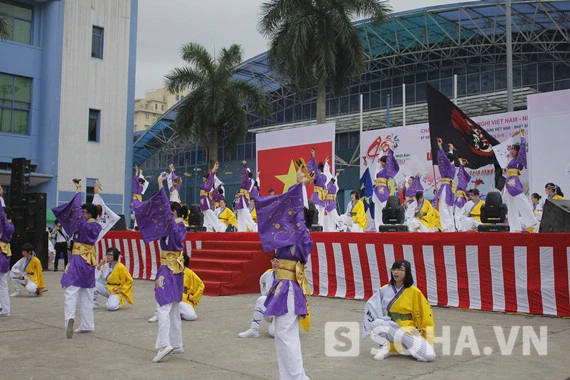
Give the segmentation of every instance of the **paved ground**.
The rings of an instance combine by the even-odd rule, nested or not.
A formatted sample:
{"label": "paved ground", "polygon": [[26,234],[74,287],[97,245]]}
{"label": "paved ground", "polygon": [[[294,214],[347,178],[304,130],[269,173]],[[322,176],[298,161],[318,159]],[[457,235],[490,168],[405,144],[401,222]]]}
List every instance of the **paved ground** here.
{"label": "paved ground", "polygon": [[[1,379],[146,379],[165,378],[242,379],[277,379],[277,365],[273,339],[267,333],[265,325],[259,339],[239,339],[236,334],[248,328],[256,294],[227,297],[204,297],[199,307],[197,322],[183,322],[185,351],[184,355],[170,355],[164,363],[152,364],[157,325],[146,322],[154,309],[153,282],[137,280],[134,287],[135,306],[128,305],[122,310],[113,313],[101,309],[95,310],[96,332],[92,334],[75,334],[72,340],[65,339],[63,325],[63,293],[59,285],[60,272],[46,272],[44,276],[49,291],[41,298],[24,297],[12,299],[12,317],[0,319],[0,349]],[[370,354],[373,341],[360,341],[359,355],[355,357],[329,357],[325,355],[325,325],[326,321],[347,322],[360,322],[364,301],[358,301],[312,297],[310,301],[313,315],[313,324],[310,333],[301,332],[301,336],[306,373],[313,379],[360,379],[371,378],[410,379],[414,378],[461,379],[499,378],[510,379],[564,379],[570,377],[570,320],[541,317],[532,317],[434,308],[437,330],[441,337],[442,325],[450,328],[451,355],[442,355],[445,349],[441,344],[435,345],[439,356],[434,363],[419,363],[406,356],[393,356],[382,362],[375,362]],[[532,347],[530,356],[523,356],[522,328],[517,336],[511,356],[501,356],[493,326],[532,326],[538,335],[540,326],[547,326],[547,356],[539,356]],[[462,324],[472,326],[480,355],[473,355],[468,348],[460,355],[454,356]],[[492,347],[492,355],[483,354],[484,347]],[[505,334],[508,341],[508,329]]]}

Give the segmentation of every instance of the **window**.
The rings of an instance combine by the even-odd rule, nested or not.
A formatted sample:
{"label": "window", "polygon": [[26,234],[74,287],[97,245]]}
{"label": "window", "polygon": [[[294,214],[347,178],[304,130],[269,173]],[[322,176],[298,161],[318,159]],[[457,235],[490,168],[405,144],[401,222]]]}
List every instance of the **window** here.
{"label": "window", "polygon": [[164,105],[161,105],[161,110],[164,111]]}
{"label": "window", "polygon": [[179,101],[180,99],[180,95],[176,95],[176,101]]}
{"label": "window", "polygon": [[151,119],[150,118],[150,114],[146,113],[148,114],[145,114],[146,121],[147,120]]}
{"label": "window", "polygon": [[155,107],[154,107],[156,111],[158,109],[158,105],[156,104],[154,104]]}
{"label": "window", "polygon": [[92,46],[91,57],[101,59],[103,59],[103,53],[104,33],[104,29],[100,27],[93,26],[92,31]]}
{"label": "window", "polygon": [[29,115],[31,106],[31,101],[32,79],[23,77],[4,74],[0,73],[0,132],[6,132],[26,135],[28,132]]}
{"label": "window", "polygon": [[94,188],[96,179],[88,178],[86,180],[86,203],[91,203],[93,202],[94,194]]}
{"label": "window", "polygon": [[99,142],[100,118],[100,110],[89,109],[89,114],[88,137],[88,141],[93,142]]}
{"label": "window", "polygon": [[10,34],[6,40],[27,44],[32,44],[32,29],[33,15],[32,8],[5,2],[0,0],[0,13],[6,20],[10,29]]}

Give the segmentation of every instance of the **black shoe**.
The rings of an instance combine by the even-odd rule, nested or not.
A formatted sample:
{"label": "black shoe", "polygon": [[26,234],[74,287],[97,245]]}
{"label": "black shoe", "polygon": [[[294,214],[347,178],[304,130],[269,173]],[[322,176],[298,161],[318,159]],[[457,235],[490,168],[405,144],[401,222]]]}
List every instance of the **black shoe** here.
{"label": "black shoe", "polygon": [[55,267],[53,271],[56,272],[59,270],[56,268]]}

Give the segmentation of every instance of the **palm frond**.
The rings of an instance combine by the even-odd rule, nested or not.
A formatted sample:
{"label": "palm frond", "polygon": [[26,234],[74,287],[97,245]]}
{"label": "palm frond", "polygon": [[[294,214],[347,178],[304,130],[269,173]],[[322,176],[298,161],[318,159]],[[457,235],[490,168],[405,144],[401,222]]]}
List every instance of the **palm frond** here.
{"label": "palm frond", "polygon": [[181,58],[190,64],[195,65],[196,70],[206,72],[212,72],[215,70],[214,65],[215,67],[212,57],[208,51],[202,46],[196,43],[188,43],[182,47]]}
{"label": "palm frond", "polygon": [[0,39],[6,39],[11,37],[12,33],[12,29],[10,24],[7,18],[0,16]]}
{"label": "palm frond", "polygon": [[165,76],[165,85],[168,90],[172,93],[176,93],[186,89],[190,89],[191,90],[204,82],[204,76],[202,75],[194,69],[189,67],[184,67],[182,68],[177,68],[173,69],[170,73]]}

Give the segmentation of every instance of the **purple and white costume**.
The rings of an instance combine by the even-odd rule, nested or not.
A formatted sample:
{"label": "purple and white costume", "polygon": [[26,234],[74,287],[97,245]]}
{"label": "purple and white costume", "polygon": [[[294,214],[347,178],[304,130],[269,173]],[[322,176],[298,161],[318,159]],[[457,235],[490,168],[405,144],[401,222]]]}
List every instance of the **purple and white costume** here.
{"label": "purple and white costume", "polygon": [[1,247],[0,251],[0,308],[2,309],[0,312],[0,316],[10,316],[10,300],[8,286],[8,273],[10,269],[10,259],[11,253],[10,244],[14,231],[14,227],[12,223],[7,220],[3,207],[0,204],[0,243]]}
{"label": "purple and white costume", "polygon": [[454,185],[453,180],[456,173],[456,168],[447,157],[442,147],[440,147],[438,153],[438,168],[442,178],[440,187],[436,197],[439,201],[439,209],[441,224],[444,232],[456,232],[453,214],[454,198]]}
{"label": "purple and white costume", "polygon": [[[388,187],[388,180],[395,177],[399,171],[399,165],[396,159],[395,159],[393,150],[389,149],[386,156],[386,166],[377,171],[374,186],[374,194],[373,198],[374,206],[374,216],[375,230],[378,231],[378,226],[382,225],[382,211],[385,206],[389,196],[390,196],[390,191]],[[380,164],[378,161],[376,165]]]}
{"label": "purple and white costume", "polygon": [[468,187],[471,180],[471,177],[465,169],[464,165],[460,165],[457,174],[457,186],[455,196],[456,196],[455,201],[454,214],[455,226],[458,231],[462,229],[465,207],[468,200],[467,193]]}

